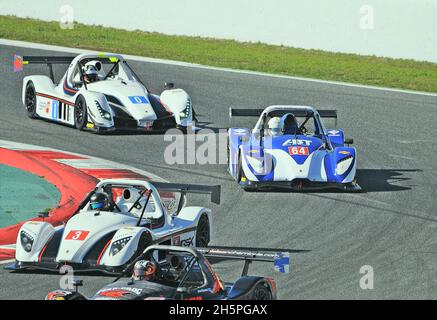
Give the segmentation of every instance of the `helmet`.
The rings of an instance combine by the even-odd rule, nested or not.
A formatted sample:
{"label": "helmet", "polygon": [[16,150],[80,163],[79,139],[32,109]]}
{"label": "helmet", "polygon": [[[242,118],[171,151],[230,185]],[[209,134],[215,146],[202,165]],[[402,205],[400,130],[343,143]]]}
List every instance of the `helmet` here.
{"label": "helmet", "polygon": [[90,206],[92,210],[99,210],[108,211],[110,206],[109,203],[109,198],[107,194],[102,192],[97,192],[92,195],[90,199]]}
{"label": "helmet", "polygon": [[282,130],[282,125],[281,121],[279,117],[273,117],[269,120],[268,125],[268,127],[271,135],[273,136],[280,135]]}
{"label": "helmet", "polygon": [[149,260],[140,260],[135,263],[133,271],[133,276],[131,277],[135,280],[150,280],[154,278],[156,273],[156,264],[153,262]]}
{"label": "helmet", "polygon": [[287,114],[286,114],[282,117],[283,129],[283,133],[286,134],[297,134],[298,126],[297,120],[296,119],[294,115],[290,113]]}
{"label": "helmet", "polygon": [[87,63],[84,68],[84,75],[85,81],[90,82],[94,82],[98,80],[98,71],[95,65],[88,63]]}

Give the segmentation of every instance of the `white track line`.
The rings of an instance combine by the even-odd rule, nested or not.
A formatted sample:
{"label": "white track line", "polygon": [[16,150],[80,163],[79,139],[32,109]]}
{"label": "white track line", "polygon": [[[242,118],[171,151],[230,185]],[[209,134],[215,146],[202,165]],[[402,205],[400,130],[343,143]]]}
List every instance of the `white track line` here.
{"label": "white track line", "polygon": [[[437,97],[437,93],[433,93],[401,89],[381,87],[334,81],[323,80],[299,77],[272,74],[261,72],[241,70],[208,66],[197,64],[177,61],[129,55],[122,55],[127,59],[136,61],[172,65],[218,71],[252,75],[278,78],[301,81],[350,87],[366,89],[399,93],[424,96]],[[20,41],[4,39],[0,39],[0,45],[14,46],[34,49],[54,51],[80,54],[85,53],[92,53],[96,51],[82,49],[42,44]]]}
{"label": "white track line", "polygon": [[0,140],[0,147],[12,150],[44,150],[60,152],[73,155],[79,156],[85,158],[85,160],[81,159],[58,159],[55,161],[69,165],[78,169],[85,168],[92,168],[96,169],[100,168],[117,169],[127,169],[132,171],[138,174],[146,176],[151,178],[152,180],[157,181],[168,182],[168,181],[157,175],[147,171],[138,169],[134,167],[128,165],[122,164],[112,161],[103,159],[96,157],[60,150],[52,148],[37,146],[9,141],[4,140]]}

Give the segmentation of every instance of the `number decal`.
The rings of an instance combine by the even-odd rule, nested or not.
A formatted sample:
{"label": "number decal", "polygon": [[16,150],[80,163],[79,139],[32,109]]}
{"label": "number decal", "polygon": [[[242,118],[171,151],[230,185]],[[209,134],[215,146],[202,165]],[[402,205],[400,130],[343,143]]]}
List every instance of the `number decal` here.
{"label": "number decal", "polygon": [[290,156],[291,155],[301,155],[308,156],[309,154],[309,152],[308,147],[298,147],[294,146],[296,147],[290,147],[288,148]]}
{"label": "number decal", "polygon": [[84,241],[88,235],[89,233],[89,231],[75,230],[71,230],[67,235],[65,238],[65,240],[73,240]]}
{"label": "number decal", "polygon": [[149,102],[147,98],[148,97],[142,96],[130,96],[128,97],[130,101],[134,104],[148,104]]}

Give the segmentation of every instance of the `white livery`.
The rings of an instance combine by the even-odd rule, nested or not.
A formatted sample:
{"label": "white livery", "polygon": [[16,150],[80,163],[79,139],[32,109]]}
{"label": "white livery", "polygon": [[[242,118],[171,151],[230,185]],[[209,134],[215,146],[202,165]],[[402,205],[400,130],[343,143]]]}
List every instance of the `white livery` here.
{"label": "white livery", "polygon": [[[24,223],[18,233],[16,247],[16,263],[8,268],[13,270],[26,269],[45,269],[56,270],[65,264],[73,266],[77,270],[98,270],[111,273],[119,272],[151,244],[161,244],[204,247],[208,245],[212,230],[212,214],[210,208],[185,206],[187,202],[186,193],[210,194],[213,202],[220,203],[220,186],[211,186],[149,182],[145,181],[109,179],[101,181],[82,203],[77,211],[66,224],[56,227],[45,221],[31,221]],[[108,193],[113,202],[113,209],[105,211],[91,209],[90,202],[92,195],[100,192]]]}
{"label": "white livery", "polygon": [[[22,100],[28,116],[32,118],[40,118],[76,127],[80,130],[87,130],[101,133],[117,130],[161,131],[171,128],[178,127],[184,129],[192,125],[194,114],[191,103],[191,99],[187,92],[180,88],[173,89],[173,84],[166,84],[166,89],[159,95],[152,94],[146,87],[121,55],[113,54],[82,54],[76,57],[59,57],[31,56],[22,58],[22,64],[48,64],[51,76],[39,75],[26,76],[23,80]],[[67,64],[68,68],[58,83],[54,80],[53,64]],[[89,73],[90,69],[95,74],[91,80]]]}

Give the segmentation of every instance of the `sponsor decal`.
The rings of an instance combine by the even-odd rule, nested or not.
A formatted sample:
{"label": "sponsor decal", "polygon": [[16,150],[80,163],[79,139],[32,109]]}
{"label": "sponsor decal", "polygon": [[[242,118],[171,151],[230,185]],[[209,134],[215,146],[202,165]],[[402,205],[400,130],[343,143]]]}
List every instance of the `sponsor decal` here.
{"label": "sponsor decal", "polygon": [[86,125],[86,129],[87,128],[91,129],[94,128],[94,124],[92,123],[87,123]]}
{"label": "sponsor decal", "polygon": [[45,113],[49,113],[50,109],[50,104],[51,106],[50,101],[47,101],[46,104],[45,109]]}
{"label": "sponsor decal", "polygon": [[52,116],[52,119],[58,119],[59,107],[59,101],[55,100],[52,100],[51,104],[52,106],[51,112]]}
{"label": "sponsor decal", "polygon": [[149,102],[147,98],[148,97],[142,96],[130,96],[128,97],[130,101],[134,104],[148,104]]}
{"label": "sponsor decal", "polygon": [[74,240],[83,241],[85,240],[89,233],[89,231],[77,230],[71,230],[67,235],[65,238],[65,240]]}
{"label": "sponsor decal", "polygon": [[203,300],[203,297],[199,296],[194,296],[192,297],[182,299],[184,300]]}
{"label": "sponsor decal", "polygon": [[311,140],[293,139],[287,139],[283,144],[283,146],[311,146],[309,145],[313,142]]}
{"label": "sponsor decal", "polygon": [[245,134],[247,131],[246,129],[238,128],[239,129],[235,129],[233,130],[234,134],[239,135]]}
{"label": "sponsor decal", "polygon": [[338,136],[340,135],[340,131],[336,130],[329,130],[328,133],[329,136]]}
{"label": "sponsor decal", "polygon": [[340,152],[339,150],[339,154],[348,155],[350,154],[350,152],[345,150],[341,150]]}
{"label": "sponsor decal", "polygon": [[194,237],[191,237],[184,239],[180,241],[180,245],[182,246],[186,246],[187,247],[192,245],[193,243]]}
{"label": "sponsor decal", "polygon": [[301,147],[293,146],[295,147],[290,147],[288,148],[289,152],[289,154],[293,156],[294,155],[300,155],[307,156],[309,155],[309,151],[308,147]]}
{"label": "sponsor decal", "polygon": [[143,290],[138,288],[123,287],[121,288],[116,288],[106,289],[100,290],[97,294],[100,296],[114,298],[119,298],[125,296],[123,295],[131,294],[140,295]]}
{"label": "sponsor decal", "polygon": [[277,257],[274,262],[274,266],[276,271],[283,273],[289,273],[290,257],[289,253],[279,253],[278,252]]}

